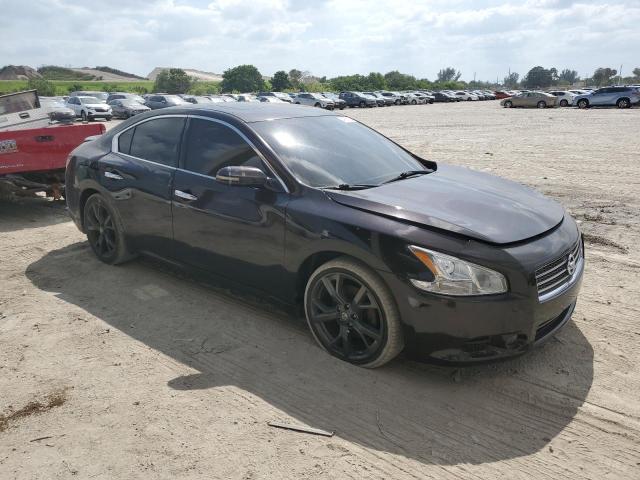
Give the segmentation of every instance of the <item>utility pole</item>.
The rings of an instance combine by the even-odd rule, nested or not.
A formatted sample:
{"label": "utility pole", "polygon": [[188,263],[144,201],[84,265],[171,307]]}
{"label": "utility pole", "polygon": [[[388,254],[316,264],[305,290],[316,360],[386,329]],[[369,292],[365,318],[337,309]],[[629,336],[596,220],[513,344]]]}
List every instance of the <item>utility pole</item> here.
{"label": "utility pole", "polygon": [[621,86],[622,82],[622,70],[623,64],[620,65],[619,74],[619,82],[618,82]]}

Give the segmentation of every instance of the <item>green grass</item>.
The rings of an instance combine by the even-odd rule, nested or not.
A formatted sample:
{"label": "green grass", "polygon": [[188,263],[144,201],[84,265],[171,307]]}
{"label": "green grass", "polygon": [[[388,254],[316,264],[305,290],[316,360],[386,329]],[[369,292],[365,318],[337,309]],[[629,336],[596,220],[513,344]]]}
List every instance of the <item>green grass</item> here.
{"label": "green grass", "polygon": [[[154,82],[149,80],[112,82],[106,81],[75,81],[49,80],[56,87],[56,95],[66,95],[70,92],[70,88],[81,90],[110,91],[116,91],[138,93],[152,93]],[[25,90],[27,89],[27,80],[0,80],[0,94],[8,93]],[[207,90],[215,91],[220,82],[203,82],[197,82],[197,88]],[[147,92],[140,92],[142,87]]]}
{"label": "green grass", "polygon": [[59,80],[82,81],[86,81],[95,79],[94,75],[78,72],[67,68],[55,66],[43,66],[38,69],[38,71],[46,80]]}
{"label": "green grass", "polygon": [[[71,88],[82,90],[113,91],[134,92],[138,93],[137,89],[143,88],[148,92],[152,91],[154,82],[150,81],[137,81],[117,82],[95,81],[69,81],[55,80],[49,82],[55,85],[57,95],[64,95],[68,94]],[[27,80],[2,80],[0,83],[0,94],[19,91],[27,89]]]}

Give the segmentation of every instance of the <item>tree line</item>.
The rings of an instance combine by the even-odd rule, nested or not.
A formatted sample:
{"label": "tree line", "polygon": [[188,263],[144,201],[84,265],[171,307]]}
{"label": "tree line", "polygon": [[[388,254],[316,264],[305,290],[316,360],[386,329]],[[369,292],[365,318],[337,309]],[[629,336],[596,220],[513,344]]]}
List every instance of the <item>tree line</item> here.
{"label": "tree line", "polygon": [[515,72],[511,72],[503,78],[503,83],[506,88],[517,88],[522,87],[530,89],[537,88],[546,88],[554,86],[570,86],[582,81],[586,85],[600,87],[615,84],[630,84],[640,82],[640,67],[637,67],[632,70],[633,75],[625,77],[618,75],[618,70],[608,67],[600,67],[596,69],[591,77],[581,79],[577,71],[569,69],[564,69],[560,71],[554,67],[548,69],[541,66],[536,66],[530,69],[521,82],[519,74]]}

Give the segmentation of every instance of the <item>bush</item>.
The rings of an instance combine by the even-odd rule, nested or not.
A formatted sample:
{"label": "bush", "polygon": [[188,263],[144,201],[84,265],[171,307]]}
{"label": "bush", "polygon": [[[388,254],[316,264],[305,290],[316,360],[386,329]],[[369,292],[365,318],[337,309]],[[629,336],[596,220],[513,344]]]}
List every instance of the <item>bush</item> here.
{"label": "bush", "polygon": [[185,71],[181,69],[174,68],[161,71],[156,78],[154,86],[154,92],[165,92],[171,94],[183,94],[188,92],[193,85],[195,80],[187,75]]}
{"label": "bush", "polygon": [[27,83],[27,90],[36,89],[39,96],[55,96],[56,92],[56,88],[54,84],[42,78],[30,78]]}

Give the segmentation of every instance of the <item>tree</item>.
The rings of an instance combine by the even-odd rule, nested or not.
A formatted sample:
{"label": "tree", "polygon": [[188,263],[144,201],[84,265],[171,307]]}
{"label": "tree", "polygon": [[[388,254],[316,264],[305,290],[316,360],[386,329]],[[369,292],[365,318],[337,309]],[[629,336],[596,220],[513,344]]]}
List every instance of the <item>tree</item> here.
{"label": "tree", "polygon": [[451,67],[446,68],[442,69],[438,72],[437,79],[438,82],[443,82],[458,81],[461,76],[461,72]]}
{"label": "tree", "polygon": [[375,72],[371,72],[366,78],[367,85],[369,90],[383,90],[387,88],[387,84],[386,83],[385,78],[381,73]]}
{"label": "tree", "polygon": [[575,83],[580,80],[580,78],[577,71],[568,69],[563,69],[559,75],[559,80],[569,83],[570,85]]}
{"label": "tree", "polygon": [[386,83],[388,88],[392,90],[407,90],[415,88],[416,80],[414,76],[403,74],[398,71],[391,71],[384,74],[384,79]]}
{"label": "tree", "polygon": [[253,92],[262,90],[264,87],[264,81],[260,72],[254,65],[241,65],[224,71],[223,75],[223,79],[220,86],[222,92]]}
{"label": "tree", "polygon": [[548,70],[541,66],[536,66],[531,69],[523,79],[523,85],[527,88],[545,88],[551,86],[554,82],[552,71]]}
{"label": "tree", "polygon": [[285,71],[278,71],[274,73],[274,74],[271,80],[271,86],[274,91],[283,91],[292,87],[287,74]]}
{"label": "tree", "polygon": [[640,67],[637,67],[633,69],[633,73],[634,77],[640,80]]}
{"label": "tree", "polygon": [[173,68],[161,71],[156,78],[154,85],[154,92],[165,92],[171,94],[180,94],[187,93],[194,83],[194,79],[188,76],[184,70],[176,68]]}
{"label": "tree", "polygon": [[597,86],[607,85],[611,83],[611,79],[617,74],[617,70],[608,67],[604,68],[600,68],[596,69],[594,73],[592,78],[594,82]]}
{"label": "tree", "polygon": [[303,72],[299,70],[295,69],[293,69],[289,71],[288,75],[289,81],[292,87],[298,89],[300,88],[301,80],[303,76]]}
{"label": "tree", "polygon": [[27,83],[27,89],[36,89],[39,96],[56,96],[56,89],[55,85],[51,82],[45,79],[41,78],[30,78]]}
{"label": "tree", "polygon": [[74,91],[79,91],[83,90],[83,85],[79,83],[74,83],[70,85],[69,85],[67,89],[69,93],[76,92]]}
{"label": "tree", "polygon": [[508,88],[518,88],[519,74],[515,72],[511,72],[506,76],[504,77],[503,82],[505,87]]}

